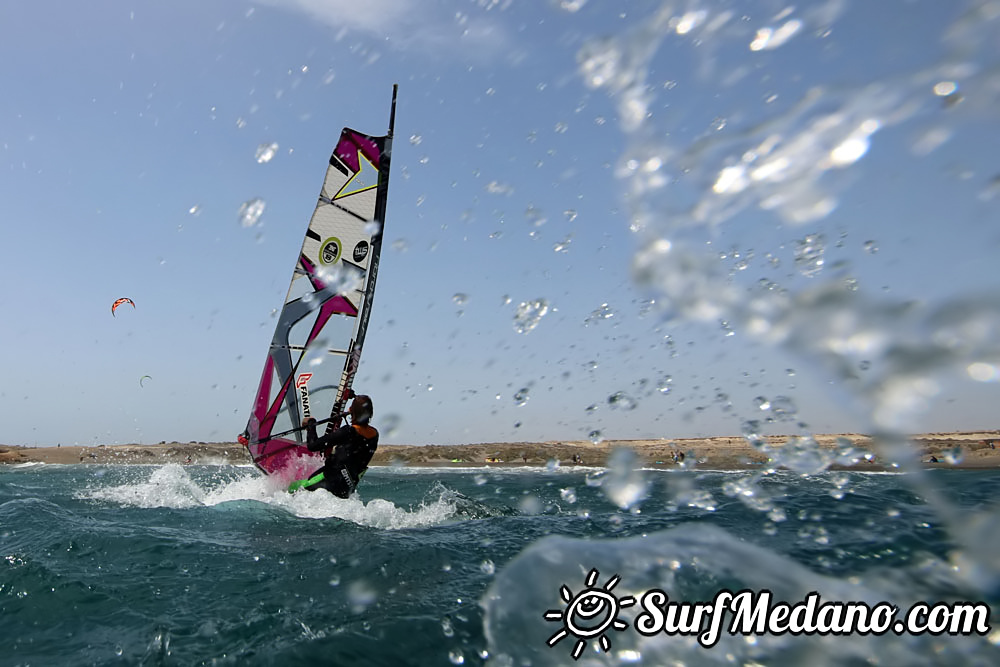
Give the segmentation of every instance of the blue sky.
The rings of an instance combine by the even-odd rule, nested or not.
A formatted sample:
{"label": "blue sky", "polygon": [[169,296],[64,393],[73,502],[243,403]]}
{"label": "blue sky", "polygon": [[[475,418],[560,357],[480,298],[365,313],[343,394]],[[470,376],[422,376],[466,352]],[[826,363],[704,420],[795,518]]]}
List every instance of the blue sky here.
{"label": "blue sky", "polygon": [[[997,18],[987,2],[818,2],[797,10],[776,2],[498,2],[454,0],[426,3],[293,0],[181,2],[20,3],[0,9],[0,177],[1,443],[38,445],[231,440],[243,429],[274,324],[333,143],[344,125],[377,135],[385,131],[392,83],[400,87],[385,245],[372,323],[356,388],[373,396],[386,441],[404,444],[564,439],[738,435],[747,420],[770,420],[773,432],[866,430],[887,424],[914,431],[992,428],[997,398],[998,233]],[[528,333],[515,331],[516,306],[541,298],[550,309]],[[257,226],[240,225],[239,205],[258,196],[267,206]],[[256,147],[274,142],[280,147],[271,162],[257,163]],[[137,303],[111,317],[110,304],[123,295]],[[761,399],[779,398],[786,410],[761,410]],[[821,265],[802,253],[822,246]]]}

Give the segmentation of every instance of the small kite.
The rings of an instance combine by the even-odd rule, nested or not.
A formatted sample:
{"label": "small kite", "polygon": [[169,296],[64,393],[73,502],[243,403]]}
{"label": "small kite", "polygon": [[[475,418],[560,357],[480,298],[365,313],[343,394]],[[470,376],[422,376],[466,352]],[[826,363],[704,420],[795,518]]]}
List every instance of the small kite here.
{"label": "small kite", "polygon": [[129,298],[124,297],[115,300],[112,305],[111,310],[113,316],[115,316],[115,312],[118,307],[126,303],[130,304],[135,309],[135,303]]}
{"label": "small kite", "polygon": [[146,379],[151,379],[153,378],[149,375],[144,375],[139,379],[140,387],[144,387],[143,382]]}

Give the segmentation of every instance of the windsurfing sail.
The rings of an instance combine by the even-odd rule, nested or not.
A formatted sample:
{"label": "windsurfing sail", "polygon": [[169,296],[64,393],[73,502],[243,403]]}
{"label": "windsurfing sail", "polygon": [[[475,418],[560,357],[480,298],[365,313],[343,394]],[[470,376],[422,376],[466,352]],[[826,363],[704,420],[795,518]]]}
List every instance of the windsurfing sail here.
{"label": "windsurfing sail", "polygon": [[328,418],[327,431],[336,428],[351,394],[369,321],[378,270],[386,207],[397,88],[394,84],[388,132],[385,136],[369,136],[349,128],[344,128],[330,158],[319,199],[308,226],[283,307],[280,312],[246,429],[239,439],[246,446],[256,465],[264,472],[294,478],[310,472],[317,466],[306,446],[302,421],[310,415],[320,421]]}

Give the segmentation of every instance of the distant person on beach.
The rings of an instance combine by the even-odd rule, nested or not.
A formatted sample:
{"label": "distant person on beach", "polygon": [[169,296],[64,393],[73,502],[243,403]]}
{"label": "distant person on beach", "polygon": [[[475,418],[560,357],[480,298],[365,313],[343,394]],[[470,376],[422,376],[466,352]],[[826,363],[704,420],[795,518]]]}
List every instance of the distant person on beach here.
{"label": "distant person on beach", "polygon": [[311,476],[301,488],[308,490],[324,489],[338,497],[346,499],[355,491],[377,448],[379,433],[369,422],[373,415],[373,405],[369,396],[356,395],[349,409],[351,423],[320,437],[317,436],[315,418],[309,417],[304,421],[307,431],[307,448],[314,452],[325,451],[325,465]]}

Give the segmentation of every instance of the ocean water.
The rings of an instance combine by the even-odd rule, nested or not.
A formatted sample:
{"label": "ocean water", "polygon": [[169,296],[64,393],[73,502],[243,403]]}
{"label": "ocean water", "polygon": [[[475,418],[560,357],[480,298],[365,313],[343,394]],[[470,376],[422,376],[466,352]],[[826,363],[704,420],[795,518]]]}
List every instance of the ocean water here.
{"label": "ocean water", "polygon": [[[3,665],[498,665],[897,664],[1000,665],[1000,633],[993,629],[998,604],[995,497],[1000,474],[992,471],[934,470],[918,483],[903,474],[826,472],[812,476],[784,473],[568,468],[453,469],[375,468],[367,474],[359,497],[344,501],[323,493],[287,494],[252,468],[231,466],[81,466],[29,465],[0,467],[0,609]],[[662,588],[673,600],[708,601],[720,590],[767,590],[792,603],[815,591],[825,600],[888,602],[903,608],[917,601],[976,601],[991,606],[990,632],[983,635],[727,635],[706,649],[693,636],[642,635],[634,629],[638,605],[619,609],[624,628],[607,630],[605,651],[598,636],[570,636],[548,645],[564,622],[544,617],[547,611],[566,609],[563,587],[571,594],[597,586],[621,596]],[[575,661],[570,652],[582,638],[583,651]]]}

